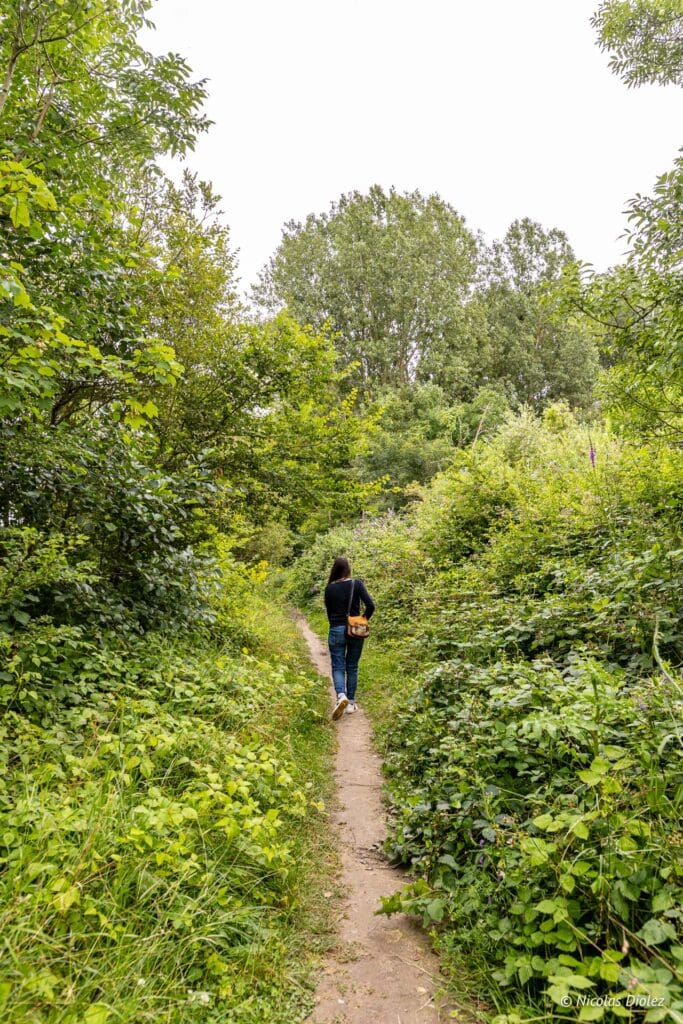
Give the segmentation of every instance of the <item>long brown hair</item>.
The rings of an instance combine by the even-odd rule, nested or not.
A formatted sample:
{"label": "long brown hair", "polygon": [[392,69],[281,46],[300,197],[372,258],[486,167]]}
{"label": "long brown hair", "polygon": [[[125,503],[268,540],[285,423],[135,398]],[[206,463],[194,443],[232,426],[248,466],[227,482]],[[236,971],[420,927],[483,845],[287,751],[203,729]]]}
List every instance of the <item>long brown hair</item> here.
{"label": "long brown hair", "polygon": [[335,557],[335,559],[331,569],[328,584],[339,580],[351,576],[351,567],[348,558],[341,556]]}

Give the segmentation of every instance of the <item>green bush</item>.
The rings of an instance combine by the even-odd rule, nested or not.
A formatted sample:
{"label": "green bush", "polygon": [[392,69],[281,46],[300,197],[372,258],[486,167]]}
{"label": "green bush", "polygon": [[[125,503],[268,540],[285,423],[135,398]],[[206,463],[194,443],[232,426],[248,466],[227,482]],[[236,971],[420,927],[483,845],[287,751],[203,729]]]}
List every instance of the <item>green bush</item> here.
{"label": "green bush", "polygon": [[547,660],[496,663],[484,668],[461,660],[432,669],[400,718],[388,766],[396,817],[388,849],[393,858],[410,866],[421,879],[402,893],[385,901],[386,911],[401,909],[421,913],[426,923],[448,921],[443,943],[453,958],[477,950],[500,989],[498,1000],[515,999],[516,988],[547,1013],[562,1012],[563,999],[577,987],[612,996],[634,988],[665,1000],[667,1006],[683,1008],[683,989],[675,983],[683,958],[679,934],[683,888],[683,834],[680,825],[683,796],[683,705],[680,688],[649,678],[635,683],[595,662],[575,659],[562,672]]}
{"label": "green bush", "polygon": [[[53,428],[30,423],[20,429],[0,424],[0,513],[7,511],[0,535],[0,587],[5,573],[13,582],[15,605],[19,598],[11,560],[20,557],[22,578],[30,565],[34,570],[23,595],[22,612],[31,617],[47,615],[59,623],[87,624],[91,630],[104,627],[157,628],[172,615],[185,624],[205,621],[209,560],[201,555],[200,544],[207,537],[202,512],[214,488],[200,462],[186,464],[180,473],[168,474],[154,465],[154,443],[147,434],[127,435],[117,425],[63,424]],[[18,552],[17,537],[24,531],[24,552]],[[51,559],[55,558],[62,570],[58,576]],[[42,566],[43,576],[36,576],[37,567]]]}
{"label": "green bush", "polygon": [[429,577],[432,567],[429,558],[425,558],[416,541],[416,532],[402,514],[390,512],[382,516],[366,518],[354,526],[340,527],[318,537],[286,573],[285,588],[292,598],[302,604],[308,602],[322,608],[322,596],[333,560],[339,555],[346,555],[351,559],[353,575],[363,579],[379,608],[373,621],[373,633],[383,639],[403,637],[409,629],[406,620],[408,609],[417,602],[416,588]]}

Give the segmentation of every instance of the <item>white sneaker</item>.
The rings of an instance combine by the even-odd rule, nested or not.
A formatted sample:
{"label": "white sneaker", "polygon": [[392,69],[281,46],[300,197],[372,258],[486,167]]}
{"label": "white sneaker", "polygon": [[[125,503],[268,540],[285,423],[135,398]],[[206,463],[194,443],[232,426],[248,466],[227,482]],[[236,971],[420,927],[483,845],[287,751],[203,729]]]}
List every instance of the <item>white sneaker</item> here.
{"label": "white sneaker", "polygon": [[345,714],[351,714],[357,712],[357,707],[355,701],[350,701],[346,709]]}
{"label": "white sneaker", "polygon": [[343,714],[349,703],[348,699],[345,693],[339,693],[337,697],[336,705],[332,714],[332,719],[335,720],[339,719]]}

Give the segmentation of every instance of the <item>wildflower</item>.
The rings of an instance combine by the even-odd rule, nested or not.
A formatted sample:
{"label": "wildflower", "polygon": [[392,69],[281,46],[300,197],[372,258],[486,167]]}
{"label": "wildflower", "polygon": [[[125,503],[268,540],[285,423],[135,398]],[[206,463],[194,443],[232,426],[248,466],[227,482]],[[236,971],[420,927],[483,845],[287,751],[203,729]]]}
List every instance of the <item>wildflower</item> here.
{"label": "wildflower", "polygon": [[480,865],[483,865],[485,859],[483,855],[479,857],[477,862],[479,866]]}
{"label": "wildflower", "polygon": [[589,452],[589,457],[592,467],[595,468],[596,464],[596,452],[591,442]]}
{"label": "wildflower", "polygon": [[193,1003],[197,1003],[203,1005],[207,1005],[210,1003],[211,999],[210,993],[205,991],[200,991],[188,990],[188,1002]]}

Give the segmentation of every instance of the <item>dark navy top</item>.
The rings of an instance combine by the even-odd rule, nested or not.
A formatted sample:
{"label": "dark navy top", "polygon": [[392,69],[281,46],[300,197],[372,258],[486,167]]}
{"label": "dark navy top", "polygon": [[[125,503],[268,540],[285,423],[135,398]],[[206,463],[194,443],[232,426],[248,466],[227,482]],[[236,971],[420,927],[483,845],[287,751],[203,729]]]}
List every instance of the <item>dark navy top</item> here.
{"label": "dark navy top", "polygon": [[[352,585],[352,580],[340,580],[327,585],[324,594],[325,604],[330,625],[345,625]],[[360,604],[362,599],[365,608],[364,614],[369,619],[375,611],[375,605],[362,580],[356,578],[353,582],[353,600],[349,614],[356,616],[360,614]]]}

